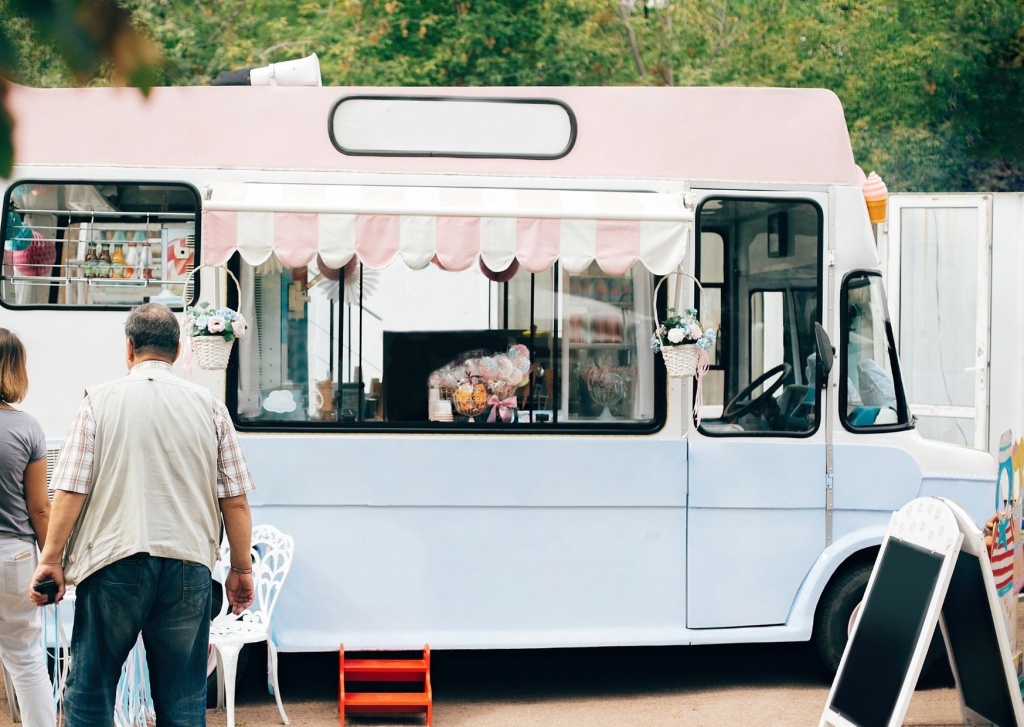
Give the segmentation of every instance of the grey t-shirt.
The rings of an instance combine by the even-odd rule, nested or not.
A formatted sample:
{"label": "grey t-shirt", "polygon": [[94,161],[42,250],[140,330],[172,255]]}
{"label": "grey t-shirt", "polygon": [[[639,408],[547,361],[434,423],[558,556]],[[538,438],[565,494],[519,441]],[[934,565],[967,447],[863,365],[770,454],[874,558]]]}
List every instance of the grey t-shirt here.
{"label": "grey t-shirt", "polygon": [[27,465],[46,457],[46,440],[42,427],[35,418],[25,412],[0,408],[0,535],[10,535],[34,542],[35,536],[29,520],[24,488],[24,475]]}

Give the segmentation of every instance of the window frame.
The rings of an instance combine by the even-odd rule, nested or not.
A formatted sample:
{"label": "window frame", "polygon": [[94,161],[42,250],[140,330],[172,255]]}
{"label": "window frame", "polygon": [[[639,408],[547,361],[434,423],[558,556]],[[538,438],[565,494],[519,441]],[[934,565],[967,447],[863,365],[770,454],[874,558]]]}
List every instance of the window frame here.
{"label": "window frame", "polygon": [[844,275],[840,290],[839,388],[838,408],[840,421],[844,429],[854,434],[868,434],[894,432],[910,430],[915,428],[915,419],[910,411],[903,384],[891,317],[888,307],[888,300],[883,286],[881,290],[883,297],[883,308],[885,312],[885,331],[892,377],[897,404],[897,422],[892,424],[874,424],[858,426],[851,423],[848,416],[847,405],[849,395],[848,376],[848,350],[850,317],[849,312],[849,297],[850,283],[855,279],[876,279],[880,283],[884,282],[881,273],[875,270],[854,269]]}
{"label": "window frame", "polygon": [[[702,212],[704,205],[711,201],[730,202],[764,202],[808,205],[815,211],[818,243],[815,290],[818,302],[818,322],[822,321],[823,309],[827,307],[824,288],[825,282],[824,270],[825,214],[821,205],[817,200],[805,197],[775,196],[760,196],[756,193],[740,194],[728,194],[717,192],[701,199],[695,214],[695,263],[699,272],[701,261],[701,246],[698,241],[703,233]],[[818,388],[814,387],[816,392],[814,404],[814,425],[807,430],[798,432],[782,430],[730,431],[708,429],[699,423],[696,428],[701,435],[711,438],[771,438],[804,439],[811,438],[820,431],[822,424],[822,402],[824,398]],[[733,258],[734,252],[730,243],[729,229],[725,224],[708,224],[707,230],[717,234],[723,239],[723,284],[717,284],[722,290],[722,312],[727,295],[740,288]],[[724,393],[729,390],[730,376],[734,382],[738,377],[737,369],[731,370],[728,365],[731,343],[739,343],[739,336],[731,337],[722,335],[717,342],[720,364],[714,367],[723,371],[723,407],[730,401]],[[747,299],[736,303],[749,307],[753,295],[757,292],[782,292],[777,289],[764,286],[752,286],[747,289]],[[784,305],[789,306],[793,288],[786,288],[784,294]],[[725,324],[721,320],[717,322],[720,332]],[[749,325],[744,335],[750,336]]]}
{"label": "window frame", "polygon": [[[182,180],[174,181],[143,179],[64,179],[18,178],[10,181],[4,193],[2,210],[0,210],[0,240],[6,241],[8,232],[7,217],[11,207],[11,194],[19,185],[74,185],[89,186],[114,184],[119,185],[160,186],[181,188],[191,192],[195,203],[194,220],[194,239],[193,252],[195,261],[202,260],[202,196],[194,184]],[[9,302],[4,296],[0,294],[0,307],[14,311],[44,310],[51,311],[128,311],[140,304],[73,305],[54,303],[30,304],[23,305]],[[193,292],[193,300],[197,300],[201,292],[200,275],[192,278]],[[137,213],[125,212],[125,216],[144,217],[147,213]],[[10,280],[0,267],[0,281]],[[183,306],[171,306],[176,311],[183,310]],[[50,283],[51,292],[58,283]],[[89,215],[86,211],[81,215]],[[198,267],[198,263],[194,263],[194,267]]]}
{"label": "window frame", "polygon": [[[655,356],[655,365],[651,374],[654,378],[654,415],[650,420],[642,422],[600,422],[594,420],[520,423],[484,422],[479,418],[474,422],[452,422],[412,421],[402,422],[358,420],[354,421],[331,420],[327,421],[282,421],[278,420],[256,421],[240,418],[238,410],[239,351],[237,345],[232,352],[225,378],[225,402],[235,428],[240,432],[261,434],[284,433],[333,435],[344,434],[432,434],[524,436],[566,435],[617,436],[648,436],[663,430],[668,418],[667,373],[661,357]],[[228,262],[229,269],[237,276],[241,276],[241,259],[237,251]],[[567,393],[561,391],[561,377],[557,376],[553,383],[556,401]],[[567,335],[563,320],[555,320],[555,334]],[[491,283],[500,286],[497,296],[507,295],[508,283]],[[559,337],[558,348],[560,359],[566,342]],[[334,354],[342,355],[343,337],[339,329],[339,350]],[[646,340],[648,333],[637,331],[638,340]],[[237,300],[229,297],[229,307],[237,306]],[[556,371],[566,363],[560,360]],[[353,310],[353,317],[358,316],[360,312]],[[524,269],[518,274],[530,274]]]}

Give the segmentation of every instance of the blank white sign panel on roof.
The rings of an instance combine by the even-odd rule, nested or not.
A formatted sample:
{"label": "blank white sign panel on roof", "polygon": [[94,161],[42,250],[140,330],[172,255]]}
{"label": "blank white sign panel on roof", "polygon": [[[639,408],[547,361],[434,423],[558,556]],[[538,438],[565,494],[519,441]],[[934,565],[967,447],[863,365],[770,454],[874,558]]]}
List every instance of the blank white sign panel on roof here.
{"label": "blank white sign panel on roof", "polygon": [[343,153],[366,155],[464,156],[536,158],[558,158],[569,152],[575,137],[575,120],[569,108],[560,102],[546,99],[472,99],[456,97],[400,97],[353,96],[340,99],[332,108],[329,125],[333,144]]}

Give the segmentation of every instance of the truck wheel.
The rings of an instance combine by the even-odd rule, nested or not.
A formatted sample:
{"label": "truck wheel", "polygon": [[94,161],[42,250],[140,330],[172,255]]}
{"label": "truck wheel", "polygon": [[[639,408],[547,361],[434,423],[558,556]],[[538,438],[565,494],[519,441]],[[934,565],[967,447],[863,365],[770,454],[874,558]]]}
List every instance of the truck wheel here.
{"label": "truck wheel", "polygon": [[836,673],[848,640],[848,629],[853,611],[862,601],[873,566],[870,562],[850,568],[829,585],[819,604],[815,617],[813,638],[820,657],[824,666],[831,676]]}
{"label": "truck wheel", "polygon": [[[835,676],[847,643],[854,613],[861,605],[874,564],[863,564],[850,569],[828,586],[816,613],[814,628],[814,641],[823,664],[830,675]],[[940,680],[945,684],[948,665],[943,673],[941,662],[945,661],[945,644],[937,626],[921,670],[919,682],[930,678]]]}

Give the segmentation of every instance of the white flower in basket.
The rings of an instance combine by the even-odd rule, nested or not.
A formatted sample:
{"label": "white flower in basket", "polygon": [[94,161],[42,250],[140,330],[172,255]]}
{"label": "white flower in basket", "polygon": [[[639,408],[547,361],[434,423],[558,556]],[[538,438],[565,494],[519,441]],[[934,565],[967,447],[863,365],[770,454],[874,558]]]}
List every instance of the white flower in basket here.
{"label": "white flower in basket", "polygon": [[208,302],[204,301],[193,307],[186,310],[185,317],[186,331],[191,339],[192,350],[201,368],[207,370],[221,370],[226,369],[234,341],[246,334],[247,324],[243,316],[230,308],[216,308]]}
{"label": "white flower in basket", "polygon": [[714,328],[701,325],[697,318],[697,310],[689,308],[678,314],[674,308],[669,308],[666,320],[658,325],[651,339],[651,346],[654,351],[662,353],[669,375],[676,377],[685,377],[697,375],[702,352],[705,358],[715,343],[716,336]]}

